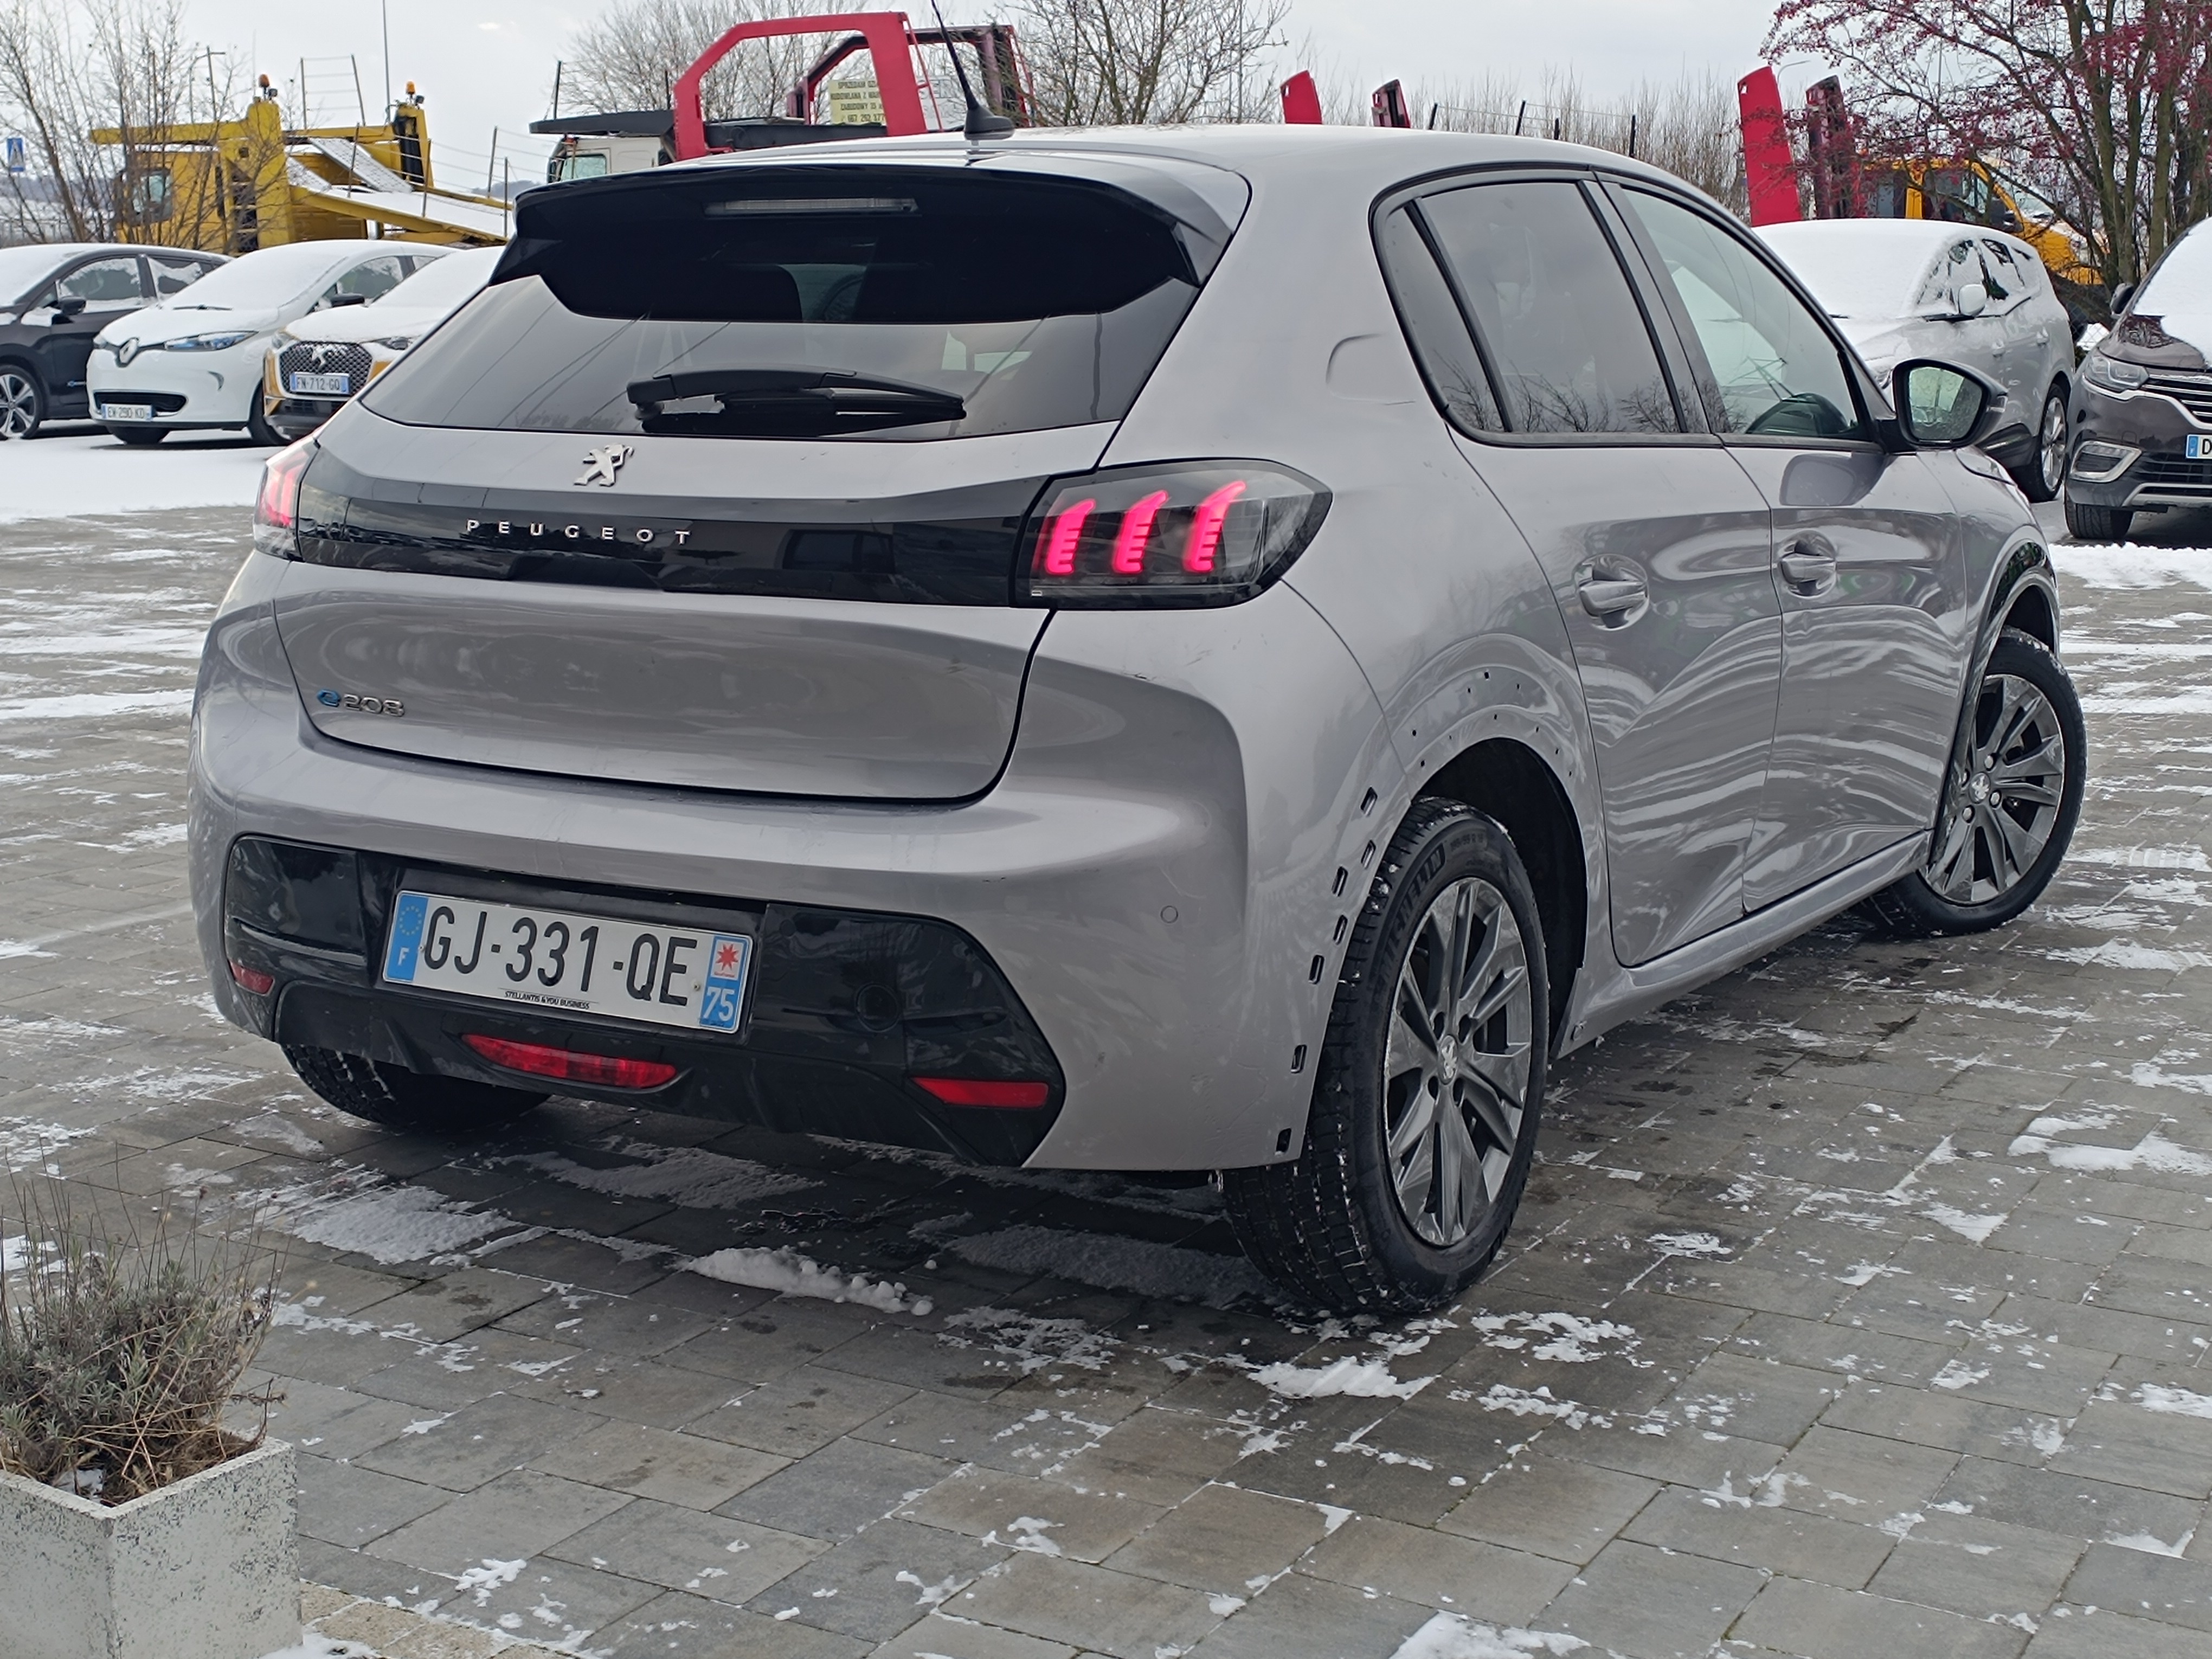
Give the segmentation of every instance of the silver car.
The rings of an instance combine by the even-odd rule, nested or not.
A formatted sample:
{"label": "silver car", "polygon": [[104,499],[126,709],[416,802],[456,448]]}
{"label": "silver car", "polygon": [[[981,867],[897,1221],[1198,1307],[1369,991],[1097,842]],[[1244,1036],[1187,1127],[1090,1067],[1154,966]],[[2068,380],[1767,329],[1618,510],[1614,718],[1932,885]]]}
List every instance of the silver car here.
{"label": "silver car", "polygon": [[195,711],[191,846],[200,935],[224,1012],[276,1042],[325,1100],[379,1122],[483,1133],[553,1092],[1043,1169],[1216,1172],[1252,1256],[1298,1296],[1340,1310],[1417,1308],[1451,1296],[1497,1251],[1528,1176],[1549,1060],[1863,901],[1903,930],[1972,931],[2018,915],[2051,879],[2080,807],[2085,750],[2043,538],[1982,440],[1999,394],[1967,370],[1899,364],[1900,411],[1779,264],[1710,203],[1653,168],[1587,149],[1499,137],[1252,127],[889,140],[678,166],[532,191],[494,282],[449,324],[267,471],[249,556],[209,637]]}
{"label": "silver car", "polygon": [[2027,243],[1995,230],[1942,221],[1863,219],[1811,221],[1765,227],[1758,233],[1820,302],[1878,377],[1910,357],[1930,357],[1977,369],[2004,389],[2003,403],[1982,447],[2005,464],[2032,501],[2054,500],[2065,479],[2075,361],[2070,319],[2039,255]]}

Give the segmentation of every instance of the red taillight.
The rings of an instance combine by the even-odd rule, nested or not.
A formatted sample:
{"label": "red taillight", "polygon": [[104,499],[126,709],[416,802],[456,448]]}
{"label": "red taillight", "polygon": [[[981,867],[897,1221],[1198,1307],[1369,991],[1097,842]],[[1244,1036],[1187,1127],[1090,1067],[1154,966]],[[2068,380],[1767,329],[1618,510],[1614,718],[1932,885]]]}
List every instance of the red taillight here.
{"label": "red taillight", "polygon": [[1064,508],[1048,522],[1042,556],[1042,567],[1046,574],[1063,576],[1073,574],[1076,548],[1087,518],[1096,507],[1095,501],[1085,499]]}
{"label": "red taillight", "polygon": [[1211,494],[1200,505],[1194,517],[1183,557],[1184,568],[1192,573],[1210,574],[1215,570],[1216,560],[1225,520],[1233,504],[1246,493],[1249,484],[1244,480],[1237,478]]}
{"label": "red taillight", "polygon": [[272,975],[232,960],[228,964],[229,972],[235,984],[257,995],[266,995],[274,988],[275,981]]}
{"label": "red taillight", "polygon": [[1035,1109],[1045,1106],[1050,1098],[1051,1085],[1040,1081],[1016,1081],[916,1077],[910,1080],[938,1099],[951,1105],[1003,1109]]}
{"label": "red taillight", "polygon": [[1304,476],[1268,464],[1222,461],[1117,468],[1049,485],[1034,525],[1028,597],[1033,602],[1057,605],[1219,605],[1252,597],[1310,543],[1330,503],[1329,492]]}
{"label": "red taillight", "polygon": [[1117,575],[1141,574],[1147,544],[1158,514],[1170,499],[1167,490],[1157,490],[1138,501],[1126,511],[1115,544],[1109,568]]}
{"label": "red taillight", "polygon": [[477,1034],[464,1034],[463,1041],[479,1055],[501,1067],[533,1075],[599,1086],[627,1089],[652,1089],[665,1084],[677,1075],[678,1067],[666,1063],[590,1054],[546,1045],[521,1042]]}
{"label": "red taillight", "polygon": [[288,556],[296,550],[297,514],[301,479],[315,450],[313,438],[302,439],[270,457],[265,464],[254,515],[254,541],[258,550]]}

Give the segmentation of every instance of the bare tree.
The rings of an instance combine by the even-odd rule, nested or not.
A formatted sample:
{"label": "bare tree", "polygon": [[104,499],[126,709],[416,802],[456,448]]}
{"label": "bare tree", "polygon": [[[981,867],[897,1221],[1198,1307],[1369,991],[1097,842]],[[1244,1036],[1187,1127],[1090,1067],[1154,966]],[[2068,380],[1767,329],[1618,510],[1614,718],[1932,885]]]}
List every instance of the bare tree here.
{"label": "bare tree", "polygon": [[[27,176],[9,175],[0,196],[0,234],[14,240],[111,240],[133,207],[125,158],[180,123],[217,118],[228,100],[232,77],[184,38],[184,0],[83,0],[74,9],[23,0],[0,0],[0,125],[25,137],[33,167]],[[116,129],[125,139],[121,149],[94,143],[91,134],[99,129]],[[192,211],[167,216],[179,228],[198,223]],[[158,238],[160,226],[153,223],[144,234]]]}
{"label": "bare tree", "polygon": [[[562,72],[562,105],[576,110],[607,111],[668,108],[672,84],[716,39],[737,24],[837,10],[836,0],[618,0],[578,32],[568,49]],[[702,88],[706,118],[725,119],[781,114],[786,94],[829,43],[820,35],[798,35],[754,42],[731,54],[708,75]]]}
{"label": "bare tree", "polygon": [[1013,10],[1022,52],[1030,68],[1038,122],[1052,125],[1134,125],[1262,118],[1273,109],[1275,93],[1267,69],[1290,10],[1288,0],[1023,0]]}

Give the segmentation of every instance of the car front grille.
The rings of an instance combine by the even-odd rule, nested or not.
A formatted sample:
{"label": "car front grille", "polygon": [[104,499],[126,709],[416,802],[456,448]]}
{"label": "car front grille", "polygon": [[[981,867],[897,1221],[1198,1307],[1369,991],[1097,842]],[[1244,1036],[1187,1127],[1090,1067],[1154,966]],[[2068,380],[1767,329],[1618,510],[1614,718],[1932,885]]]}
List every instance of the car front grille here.
{"label": "car front grille", "polygon": [[280,384],[289,391],[290,376],[295,373],[348,374],[349,385],[357,392],[367,381],[372,365],[372,356],[365,346],[355,343],[303,343],[287,347],[279,356]]}
{"label": "car front grille", "polygon": [[2148,494],[2162,497],[2212,501],[2212,461],[2191,461],[2175,455],[2151,455],[2144,457],[2126,477],[2138,495]]}
{"label": "car front grille", "polygon": [[2151,373],[2142,389],[2166,397],[2179,404],[2197,422],[2212,428],[2212,374],[2172,371]]}

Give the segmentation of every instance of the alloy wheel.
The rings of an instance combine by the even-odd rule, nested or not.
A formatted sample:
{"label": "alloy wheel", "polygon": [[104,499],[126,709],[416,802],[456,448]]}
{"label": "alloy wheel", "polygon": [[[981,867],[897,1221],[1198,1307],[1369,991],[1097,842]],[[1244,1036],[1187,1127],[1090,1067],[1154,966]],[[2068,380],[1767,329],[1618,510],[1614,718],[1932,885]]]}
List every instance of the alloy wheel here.
{"label": "alloy wheel", "polygon": [[1966,763],[1954,772],[1945,817],[1924,877],[1935,891],[1954,904],[1976,905],[1994,902],[2020,884],[2040,858],[2057,823],[2064,794],[2067,757],[2063,730],[2050,699],[2028,680],[2011,674],[1991,674],[1982,684]]}
{"label": "alloy wheel", "polygon": [[2064,401],[2055,394],[2046,400],[2039,441],[2038,465],[2045,489],[2056,497],[2063,484],[2067,458],[2067,411]]}
{"label": "alloy wheel", "polygon": [[28,377],[16,370],[0,370],[0,438],[13,439],[27,436],[36,425],[38,415],[38,391]]}
{"label": "alloy wheel", "polygon": [[1431,1246],[1454,1245],[1482,1225],[1501,1193],[1528,1105],[1533,1006],[1525,942],[1504,896],[1489,882],[1469,877],[1444,889],[1414,929],[1398,969],[1383,1065],[1384,1139],[1395,1194],[1407,1223]]}

